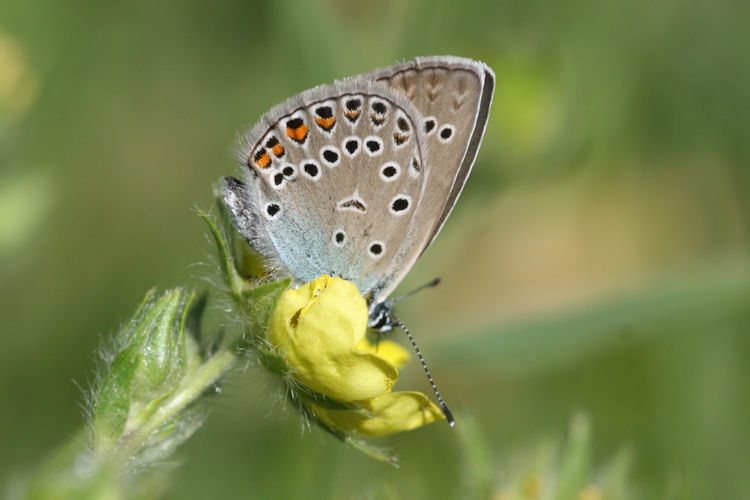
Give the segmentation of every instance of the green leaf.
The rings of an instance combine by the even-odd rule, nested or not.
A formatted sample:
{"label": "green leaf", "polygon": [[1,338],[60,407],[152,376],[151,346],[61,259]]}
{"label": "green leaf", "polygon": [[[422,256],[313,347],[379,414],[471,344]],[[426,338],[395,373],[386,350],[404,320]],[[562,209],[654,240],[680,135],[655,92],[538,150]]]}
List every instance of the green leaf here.
{"label": "green leaf", "polygon": [[166,460],[174,451],[200,428],[206,416],[204,405],[194,404],[187,407],[174,417],[166,422],[143,443],[138,453],[139,461],[146,463],[157,463]]}
{"label": "green leaf", "polygon": [[606,467],[604,474],[604,498],[615,500],[623,500],[634,497],[629,493],[632,480],[631,473],[632,473],[633,455],[630,450],[625,449],[619,452],[610,462]]}
{"label": "green leaf", "polygon": [[217,248],[219,255],[219,263],[227,283],[229,286],[233,296],[237,300],[241,297],[242,291],[246,286],[245,280],[239,274],[236,268],[235,262],[226,239],[221,231],[211,216],[199,209],[198,214],[208,226]]}
{"label": "green leaf", "polygon": [[338,428],[330,426],[321,420],[298,398],[294,399],[290,398],[291,403],[298,411],[303,418],[313,423],[326,432],[345,443],[349,446],[375,459],[388,464],[396,468],[399,467],[397,456],[388,454],[384,450],[373,445],[363,440],[354,437]]}
{"label": "green leaf", "polygon": [[256,352],[262,365],[273,374],[280,377],[285,377],[289,375],[291,371],[283,356],[273,351],[257,347]]}
{"label": "green leaf", "polygon": [[184,316],[192,295],[185,299],[185,292],[179,288],[165,293],[151,308],[144,321],[138,325],[139,329],[134,333],[135,341],[140,346],[140,355],[133,383],[133,397],[135,401],[146,403],[154,399],[162,397],[172,391],[179,382],[184,370]]}
{"label": "green leaf", "polygon": [[488,439],[475,419],[472,415],[460,415],[460,425],[456,428],[462,453],[462,489],[464,493],[464,498],[491,498],[495,471]]}
{"label": "green leaf", "polygon": [[[236,268],[236,259],[231,251],[231,247],[223,233],[213,218],[199,209],[198,213],[208,226],[217,248],[221,269],[229,286],[232,297],[238,304],[247,322],[250,343],[257,348],[266,335],[268,325],[272,313],[281,295],[290,285],[292,279],[287,279],[258,285],[258,280],[248,280],[242,277]],[[221,345],[226,346],[238,343],[240,339],[235,336],[228,336],[222,339]],[[271,362],[270,367],[282,368],[268,356],[265,361]],[[218,201],[221,210],[223,210],[222,203]]]}
{"label": "green leaf", "polygon": [[137,365],[138,357],[138,345],[131,345],[118,354],[109,367],[96,392],[96,405],[92,422],[94,429],[96,453],[114,449],[125,427],[130,408],[132,382]]}
{"label": "green leaf", "polygon": [[399,468],[398,457],[394,455],[389,454],[384,450],[369,443],[363,440],[358,439],[351,436],[346,436],[343,440],[349,446],[377,460],[385,463],[395,468]]}
{"label": "green leaf", "polygon": [[260,323],[268,323],[275,307],[281,295],[289,286],[291,282],[290,278],[260,285],[245,291],[242,295],[246,302],[253,312]]}
{"label": "green leaf", "polygon": [[96,388],[96,399],[92,421],[97,451],[111,450],[117,447],[122,437],[142,425],[159,407],[162,401],[178,387],[185,373],[186,359],[185,335],[184,331],[192,295],[186,297],[186,292],[178,288],[164,293],[158,300],[153,300],[153,291],[149,291],[126,328],[117,335],[117,350]]}
{"label": "green leaf", "polygon": [[567,445],[565,447],[561,460],[558,490],[558,498],[562,500],[575,500],[586,485],[589,479],[591,466],[591,439],[590,424],[588,418],[581,414],[574,417],[571,423]]}
{"label": "green leaf", "polygon": [[289,390],[293,392],[292,397],[296,396],[304,400],[315,404],[321,407],[332,410],[346,410],[355,412],[367,416],[371,414],[359,405],[340,401],[322,394],[311,389],[303,384],[296,384]]}

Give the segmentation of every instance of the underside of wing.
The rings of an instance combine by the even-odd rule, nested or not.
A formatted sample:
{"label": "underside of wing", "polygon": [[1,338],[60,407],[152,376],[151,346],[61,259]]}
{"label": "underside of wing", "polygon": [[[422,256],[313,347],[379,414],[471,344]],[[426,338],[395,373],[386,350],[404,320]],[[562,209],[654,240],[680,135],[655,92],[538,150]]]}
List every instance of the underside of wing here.
{"label": "underside of wing", "polygon": [[431,56],[374,71],[366,76],[376,81],[382,82],[406,96],[421,113],[420,133],[425,135],[429,150],[427,164],[430,171],[423,208],[419,211],[424,220],[418,223],[426,225],[419,255],[427,249],[439,232],[456,203],[474,163],[486,126],[495,86],[495,73],[484,63],[452,56]]}
{"label": "underside of wing", "polygon": [[237,226],[250,243],[277,268],[302,282],[327,274],[351,280],[373,302],[377,302],[384,289],[390,290],[398,270],[404,268],[418,248],[407,238],[422,199],[428,177],[423,161],[427,153],[423,135],[418,133],[422,116],[406,97],[383,84],[365,79],[352,79],[303,92],[273,109],[241,140],[238,155],[245,166],[245,182],[228,179],[223,189],[224,197]]}

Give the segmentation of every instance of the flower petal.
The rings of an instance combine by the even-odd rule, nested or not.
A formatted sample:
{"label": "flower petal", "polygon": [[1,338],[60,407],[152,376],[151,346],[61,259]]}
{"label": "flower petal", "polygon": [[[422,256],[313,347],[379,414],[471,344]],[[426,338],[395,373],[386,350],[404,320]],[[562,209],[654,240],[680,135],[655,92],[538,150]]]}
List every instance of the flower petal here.
{"label": "flower petal", "polygon": [[391,390],[398,378],[398,371],[385,357],[356,349],[366,334],[368,315],[367,306],[355,284],[341,279],[324,275],[296,290],[288,290],[282,295],[272,317],[269,340],[284,351],[287,361],[295,370],[294,377],[315,391],[343,402],[348,402],[371,398]]}
{"label": "flower petal", "polygon": [[373,343],[367,336],[363,340],[357,347],[358,350],[370,352],[384,358],[398,369],[402,368],[410,359],[410,352],[394,341],[386,339],[380,339]]}
{"label": "flower petal", "polygon": [[337,410],[325,409],[316,405],[311,405],[317,417],[329,425],[361,436],[372,437],[380,437],[399,432],[408,431],[445,418],[440,408],[434,404],[422,392],[391,392],[371,399],[358,402],[365,412],[349,410]]}

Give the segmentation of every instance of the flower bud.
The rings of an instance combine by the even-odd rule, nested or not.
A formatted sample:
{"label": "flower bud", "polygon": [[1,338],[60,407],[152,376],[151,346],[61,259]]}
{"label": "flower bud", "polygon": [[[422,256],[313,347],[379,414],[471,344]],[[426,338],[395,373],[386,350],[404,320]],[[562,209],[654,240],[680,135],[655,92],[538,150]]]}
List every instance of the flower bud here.
{"label": "flower bud", "polygon": [[116,352],[104,357],[108,365],[95,390],[95,404],[92,421],[97,448],[110,449],[116,446],[121,437],[143,423],[155,410],[160,402],[177,388],[185,372],[186,362],[193,366],[197,360],[186,360],[201,356],[196,349],[189,349],[191,356],[186,356],[185,320],[188,309],[189,298],[183,289],[175,289],[167,292],[157,300],[153,300],[153,292],[149,292],[128,326],[119,333],[116,339]]}

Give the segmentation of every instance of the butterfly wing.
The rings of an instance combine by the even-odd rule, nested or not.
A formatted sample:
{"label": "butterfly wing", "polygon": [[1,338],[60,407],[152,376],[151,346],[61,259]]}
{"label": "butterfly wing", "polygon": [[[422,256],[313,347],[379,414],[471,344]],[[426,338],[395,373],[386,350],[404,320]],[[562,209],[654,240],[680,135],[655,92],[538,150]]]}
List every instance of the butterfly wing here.
{"label": "butterfly wing", "polygon": [[371,311],[390,294],[437,235],[456,202],[474,162],[484,131],[494,88],[494,73],[484,64],[467,59],[446,56],[421,58],[301,93],[268,112],[242,141],[239,157],[246,166],[246,183],[228,178],[222,193],[239,230],[273,265],[302,281],[309,281],[324,273],[349,279],[367,296]]}
{"label": "butterfly wing", "polygon": [[428,175],[423,163],[427,153],[423,135],[416,132],[422,116],[404,95],[370,79],[356,78],[303,92],[271,110],[242,140],[239,155],[245,166],[245,183],[228,177],[223,188],[225,201],[239,230],[257,250],[277,268],[290,274],[300,281],[309,281],[325,273],[353,281],[372,301],[381,296],[380,290],[392,283],[394,271],[412,266],[407,261],[414,253],[408,236],[424,194]]}
{"label": "butterfly wing", "polygon": [[426,137],[429,149],[427,164],[431,172],[426,189],[425,206],[419,209],[430,228],[425,237],[419,255],[427,249],[439,232],[453,208],[471,170],[484,134],[495,87],[495,76],[493,71],[483,63],[469,59],[450,56],[431,56],[377,70],[367,75],[370,79],[385,83],[391,88],[404,94],[416,107],[422,115],[420,130]]}

